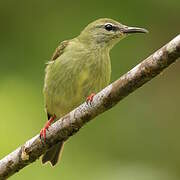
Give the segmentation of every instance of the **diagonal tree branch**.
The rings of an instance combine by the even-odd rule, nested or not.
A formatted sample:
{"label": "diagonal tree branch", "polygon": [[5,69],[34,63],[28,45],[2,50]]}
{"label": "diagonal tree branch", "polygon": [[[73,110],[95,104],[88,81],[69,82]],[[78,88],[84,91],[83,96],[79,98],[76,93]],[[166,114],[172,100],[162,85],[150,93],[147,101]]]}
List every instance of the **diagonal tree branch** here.
{"label": "diagonal tree branch", "polygon": [[5,157],[0,161],[0,180],[6,179],[26,166],[33,162],[37,159],[49,148],[55,144],[59,141],[63,141],[67,140],[70,136],[74,135],[83,125],[101,113],[108,110],[115,105],[121,100],[135,90],[153,78],[157,75],[164,69],[174,62],[175,62],[178,57],[180,57],[180,35],[177,36],[163,47],[150,56],[124,75],[119,79],[108,86],[100,92],[95,96],[91,105],[84,103],[53,124],[49,129],[49,131],[47,134],[47,138],[46,143],[42,143],[38,135],[29,140],[23,145]]}

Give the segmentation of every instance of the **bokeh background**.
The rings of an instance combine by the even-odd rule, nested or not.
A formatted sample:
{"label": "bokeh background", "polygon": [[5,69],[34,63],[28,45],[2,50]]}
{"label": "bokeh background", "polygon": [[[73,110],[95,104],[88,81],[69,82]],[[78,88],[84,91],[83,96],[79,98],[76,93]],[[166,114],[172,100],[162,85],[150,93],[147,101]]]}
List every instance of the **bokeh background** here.
{"label": "bokeh background", "polygon": [[[104,0],[77,1],[47,0],[34,0],[28,1],[18,0],[0,0],[0,121],[0,158],[2,158],[30,138],[39,133],[46,120],[42,91],[43,85],[45,63],[48,61],[59,42],[63,40],[72,38],[79,34],[82,29],[90,22],[101,17],[109,17],[128,25],[144,27],[148,29],[150,33],[146,35],[133,35],[123,40],[111,51],[112,65],[112,81],[115,80],[157,49],[177,35],[180,31],[180,22],[179,18],[180,6],[180,0],[151,0],[147,1],[143,0],[136,1]],[[107,180],[176,180],[180,179],[180,75],[180,61],[170,67],[157,77],[129,96],[112,109],[99,116],[93,121],[90,122],[66,143],[61,163],[53,169],[49,165],[43,166],[39,160],[19,172],[10,178],[13,180],[36,179],[87,180],[96,180],[100,179]]]}

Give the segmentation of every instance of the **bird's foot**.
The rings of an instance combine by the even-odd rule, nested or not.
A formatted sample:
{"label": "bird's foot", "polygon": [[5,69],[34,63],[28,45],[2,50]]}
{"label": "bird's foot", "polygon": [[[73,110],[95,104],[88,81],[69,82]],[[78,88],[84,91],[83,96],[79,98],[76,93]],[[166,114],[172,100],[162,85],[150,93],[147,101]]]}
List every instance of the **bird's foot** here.
{"label": "bird's foot", "polygon": [[56,117],[55,115],[53,116],[51,116],[50,119],[49,119],[41,130],[40,133],[40,138],[42,141],[43,139],[45,143],[46,137],[46,132]]}
{"label": "bird's foot", "polygon": [[97,94],[93,93],[91,94],[87,97],[86,102],[88,105],[90,103],[91,104],[95,95]]}

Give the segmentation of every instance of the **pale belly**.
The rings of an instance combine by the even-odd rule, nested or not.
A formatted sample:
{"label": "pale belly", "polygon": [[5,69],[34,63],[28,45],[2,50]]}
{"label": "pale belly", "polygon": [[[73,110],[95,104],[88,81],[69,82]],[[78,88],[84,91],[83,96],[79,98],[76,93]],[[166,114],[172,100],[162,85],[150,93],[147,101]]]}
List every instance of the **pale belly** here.
{"label": "pale belly", "polygon": [[58,119],[59,118],[66,114],[85,101],[88,96],[92,93],[96,93],[98,92],[106,86],[107,86],[110,80],[110,75],[111,71],[108,69],[111,67],[102,67],[100,66],[98,67],[92,64],[87,64],[81,67],[81,65],[76,64],[75,63],[71,69],[70,65],[65,66],[58,71],[53,67],[51,71],[48,72],[46,79],[46,83],[44,89],[44,93],[47,112],[51,115],[56,115]]}

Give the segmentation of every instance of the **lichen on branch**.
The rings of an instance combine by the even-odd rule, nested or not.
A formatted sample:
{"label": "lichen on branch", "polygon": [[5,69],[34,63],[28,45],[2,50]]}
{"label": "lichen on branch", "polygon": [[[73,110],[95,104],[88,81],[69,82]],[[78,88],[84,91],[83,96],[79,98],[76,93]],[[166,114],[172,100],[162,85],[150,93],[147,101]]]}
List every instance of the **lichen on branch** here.
{"label": "lichen on branch", "polygon": [[67,140],[70,136],[74,135],[77,131],[89,121],[98,115],[107,110],[111,108],[115,105],[121,100],[132,92],[156,76],[161,72],[167,67],[174,62],[180,57],[180,34],[178,36],[161,48],[147,58],[117,80],[105,88],[94,97],[91,105],[84,103],[60,119],[53,124],[49,129],[46,139],[46,143],[42,143],[40,139],[39,135],[37,135],[18,148],[7,156],[0,160],[0,180],[6,179],[12,175],[16,173],[21,169],[30,164],[39,158],[46,150],[54,145],[59,141],[63,141]]}

